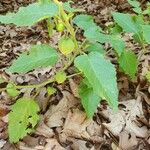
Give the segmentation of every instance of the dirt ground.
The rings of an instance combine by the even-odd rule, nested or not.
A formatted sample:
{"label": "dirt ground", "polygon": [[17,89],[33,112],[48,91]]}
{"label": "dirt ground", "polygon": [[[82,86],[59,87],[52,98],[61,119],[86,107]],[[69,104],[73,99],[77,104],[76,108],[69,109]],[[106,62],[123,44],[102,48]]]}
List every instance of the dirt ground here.
{"label": "dirt ground", "polygon": [[[8,123],[8,114],[10,110],[10,106],[16,101],[3,92],[0,93],[0,149],[3,150],[77,150],[149,150],[150,148],[150,85],[143,76],[150,66],[150,50],[147,46],[148,52],[141,59],[139,66],[139,71],[136,80],[132,81],[125,75],[118,70],[119,106],[119,111],[114,114],[105,101],[100,104],[92,120],[87,120],[83,109],[81,106],[77,91],[77,85],[79,78],[76,77],[65,82],[64,84],[60,85],[55,84],[53,85],[57,90],[56,94],[52,96],[48,96],[45,86],[42,88],[36,98],[41,109],[40,116],[40,121],[38,124],[34,133],[25,137],[23,140],[15,144],[11,144],[8,139],[8,133],[7,129]],[[42,22],[30,28],[18,27],[11,25],[6,25],[0,24],[0,75],[9,80],[21,85],[24,84],[33,84],[41,82],[52,76],[57,69],[62,65],[63,61],[56,65],[55,69],[48,67],[44,69],[38,69],[26,74],[6,74],[4,70],[11,64],[13,59],[17,58],[18,55],[27,49],[33,44],[40,43],[49,43],[55,45],[60,35],[56,34],[53,38],[49,39],[44,22]],[[126,12],[132,12],[128,3],[124,0],[74,0],[74,7],[83,8],[89,14],[93,15],[97,24],[104,27],[112,21],[111,12],[113,11]],[[35,1],[33,0],[0,0],[0,14],[4,14],[11,11],[16,11],[21,6],[25,6]],[[134,43],[130,35],[123,35],[129,49],[130,48],[138,55],[141,48],[137,43]],[[33,88],[28,90],[22,89],[23,96],[31,96],[34,90]],[[108,55],[114,64],[116,60],[111,52]],[[109,45],[105,44],[104,46],[106,50],[110,49]],[[67,71],[71,73],[74,68],[70,67]],[[0,88],[5,87],[5,84],[0,84]],[[141,2],[144,7],[144,1]]]}

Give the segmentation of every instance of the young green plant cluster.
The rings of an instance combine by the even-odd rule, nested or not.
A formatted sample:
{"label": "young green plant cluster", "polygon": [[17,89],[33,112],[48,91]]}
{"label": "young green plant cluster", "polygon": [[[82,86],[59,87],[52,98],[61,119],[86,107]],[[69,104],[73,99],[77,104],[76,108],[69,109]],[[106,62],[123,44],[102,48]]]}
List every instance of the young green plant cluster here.
{"label": "young green plant cluster", "polygon": [[[115,21],[114,26],[109,34],[106,34],[100,27],[96,25],[92,16],[84,14],[81,14],[82,10],[72,8],[69,2],[62,3],[61,1],[55,0],[40,0],[36,3],[33,3],[26,7],[22,7],[15,13],[9,13],[5,15],[0,15],[0,22],[6,24],[13,24],[17,26],[32,26],[41,21],[46,19],[48,32],[50,37],[53,36],[53,31],[61,32],[61,38],[58,43],[58,49],[53,48],[48,44],[33,45],[29,50],[19,55],[19,56],[5,72],[18,73],[26,73],[38,68],[50,66],[54,66],[62,55],[68,60],[64,66],[58,70],[58,72],[51,78],[41,83],[34,85],[19,86],[14,83],[8,83],[6,88],[0,89],[0,91],[5,90],[11,96],[17,98],[20,93],[20,88],[34,88],[38,91],[41,87],[46,86],[48,94],[53,94],[57,91],[53,87],[47,86],[54,82],[61,84],[66,80],[76,75],[80,75],[84,78],[79,86],[79,95],[81,99],[81,102],[84,108],[88,118],[92,117],[97,107],[101,100],[106,100],[113,110],[117,110],[118,106],[118,93],[116,71],[115,66],[105,57],[106,53],[102,44],[109,43],[115,52],[120,68],[132,79],[134,79],[137,71],[138,59],[132,50],[126,49],[125,43],[121,37],[121,32],[132,32],[135,40],[139,42],[143,48],[143,55],[146,51],[146,45],[150,43],[150,24],[144,20],[144,15],[150,15],[150,5],[148,4],[146,11],[142,11],[138,2],[129,0],[129,3],[133,6],[133,10],[137,13],[133,15],[114,12],[112,15]],[[8,126],[9,138],[11,142],[17,142],[29,133],[31,133],[36,125],[39,119],[38,115],[39,109],[35,99],[24,97],[16,101],[16,103],[11,107],[11,111],[9,114],[9,124]],[[67,75],[66,70],[72,63],[77,69],[73,75]],[[77,30],[82,30],[84,39],[83,42],[79,41],[78,40]],[[2,78],[0,82],[3,82]]]}

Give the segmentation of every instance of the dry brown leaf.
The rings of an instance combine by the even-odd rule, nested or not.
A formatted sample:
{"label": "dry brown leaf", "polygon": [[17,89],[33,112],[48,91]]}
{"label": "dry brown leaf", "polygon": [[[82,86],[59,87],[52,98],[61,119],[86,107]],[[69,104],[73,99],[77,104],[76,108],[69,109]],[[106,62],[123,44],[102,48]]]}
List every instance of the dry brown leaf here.
{"label": "dry brown leaf", "polygon": [[[85,140],[99,143],[103,141],[103,140],[98,133],[100,132],[95,133],[95,130],[94,132],[91,126],[90,126],[92,123],[94,129],[94,127],[94,123],[93,123],[94,121],[90,119],[88,120],[87,121],[86,114],[82,111],[81,111],[78,109],[73,109],[72,112],[70,110],[69,112],[65,122],[63,132],[62,130],[62,135],[64,139],[62,140],[68,139],[68,137],[71,137]],[[101,128],[101,126],[98,127]],[[91,128],[91,131],[88,130],[90,130]],[[89,126],[89,129],[88,128]]]}
{"label": "dry brown leaf", "polygon": [[74,81],[73,79],[69,79],[69,84],[72,92],[75,97],[79,98],[78,87],[78,86]]}
{"label": "dry brown leaf", "polygon": [[54,127],[58,127],[63,125],[63,119],[66,118],[67,114],[69,109],[74,106],[78,103],[80,102],[76,99],[75,99],[73,95],[66,91],[61,92],[63,93],[63,97],[57,105],[52,105],[48,111],[47,111],[45,116],[47,121],[47,125],[51,128]]}
{"label": "dry brown leaf", "polygon": [[5,140],[1,139],[0,140],[0,149],[3,148],[6,142]]}
{"label": "dry brown leaf", "polygon": [[137,137],[141,137],[143,138],[147,136],[148,129],[145,126],[141,127],[138,126],[136,118],[137,116],[142,117],[143,117],[142,104],[140,99],[139,98],[136,100],[132,99],[134,100],[124,101],[119,104],[125,105],[123,106],[126,108],[123,108],[116,113],[114,113],[108,106],[108,109],[103,111],[104,116],[105,116],[110,119],[110,123],[103,123],[104,126],[115,135],[118,136],[122,130],[125,130],[130,133],[134,133]]}
{"label": "dry brown leaf", "polygon": [[53,130],[46,125],[43,121],[40,121],[40,122],[37,127],[36,130],[36,134],[41,135],[45,137],[50,138],[54,136],[54,134]]}
{"label": "dry brown leaf", "polygon": [[64,133],[67,135],[75,137],[86,137],[87,139],[90,138],[90,135],[87,133],[86,128],[89,124],[90,126],[90,124],[92,120],[86,120],[86,114],[78,109],[74,109],[76,110],[73,110],[73,112],[69,111],[68,115],[65,122],[63,132]]}
{"label": "dry brown leaf", "polygon": [[86,141],[74,139],[72,142],[74,143],[71,145],[71,148],[74,150],[90,150],[86,145]]}
{"label": "dry brown leaf", "polygon": [[124,150],[130,150],[134,147],[137,146],[138,142],[136,136],[134,134],[130,134],[129,136],[129,133],[125,131],[124,131],[120,133],[119,138],[119,147],[123,149]]}
{"label": "dry brown leaf", "polygon": [[[39,145],[38,145],[34,147],[30,147],[23,142],[18,142],[17,145],[18,149],[21,150],[44,150],[44,147]],[[11,150],[15,150],[17,149],[13,149]]]}
{"label": "dry brown leaf", "polygon": [[45,150],[65,150],[65,148],[64,148],[60,145],[56,139],[47,139],[47,141],[46,139],[47,143],[44,149]]}

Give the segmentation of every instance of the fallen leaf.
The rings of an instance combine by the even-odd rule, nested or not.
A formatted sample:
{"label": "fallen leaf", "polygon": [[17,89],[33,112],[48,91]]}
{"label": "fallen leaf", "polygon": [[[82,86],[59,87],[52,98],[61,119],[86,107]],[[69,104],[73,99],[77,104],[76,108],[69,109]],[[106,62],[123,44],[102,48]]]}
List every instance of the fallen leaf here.
{"label": "fallen leaf", "polygon": [[60,145],[56,139],[47,139],[47,141],[46,139],[47,143],[44,149],[45,150],[65,150],[65,148],[64,148]]}
{"label": "fallen leaf", "polygon": [[137,146],[138,142],[136,136],[133,134],[129,134],[128,132],[124,131],[120,133],[119,138],[119,147],[124,150],[129,150],[133,149],[133,147]]}
{"label": "fallen leaf", "polygon": [[[82,111],[78,109],[74,109],[71,111],[69,111],[65,122],[63,132],[62,130],[62,135],[64,139],[63,138],[64,142],[67,138],[68,141],[68,137],[71,137],[80,139],[89,141],[94,142],[101,143],[103,140],[101,136],[92,131],[93,132],[89,132],[87,129],[88,127],[90,128],[88,129],[93,128],[89,126],[94,124],[93,121],[94,123],[94,121],[90,119],[88,119],[86,118],[86,114]],[[98,127],[101,128],[101,126]],[[93,127],[94,129],[94,126]]]}
{"label": "fallen leaf", "polygon": [[66,91],[61,92],[63,93],[63,97],[57,105],[52,105],[46,113],[45,118],[46,116],[47,124],[50,128],[54,127],[58,127],[63,125],[63,119],[66,118],[67,114],[69,109],[79,103],[80,102],[76,99],[75,99],[73,95]]}
{"label": "fallen leaf", "polygon": [[110,122],[111,123],[103,123],[104,126],[116,136],[120,136],[119,135],[122,130],[126,130],[128,132],[132,134],[134,134],[138,137],[142,137],[143,138],[147,136],[147,134],[148,130],[146,126],[141,127],[138,125],[136,117],[144,117],[143,111],[142,108],[142,102],[140,97],[138,97],[137,100],[133,99],[131,100],[125,101],[118,103],[124,106],[125,107],[121,109],[116,113],[114,113],[108,106],[107,110],[103,110],[103,112],[102,112],[106,118],[109,118]]}
{"label": "fallen leaf", "polygon": [[40,121],[38,124],[37,128],[36,129],[36,134],[41,135],[45,137],[50,138],[54,136],[54,133],[52,129],[47,126],[44,122],[45,121]]}

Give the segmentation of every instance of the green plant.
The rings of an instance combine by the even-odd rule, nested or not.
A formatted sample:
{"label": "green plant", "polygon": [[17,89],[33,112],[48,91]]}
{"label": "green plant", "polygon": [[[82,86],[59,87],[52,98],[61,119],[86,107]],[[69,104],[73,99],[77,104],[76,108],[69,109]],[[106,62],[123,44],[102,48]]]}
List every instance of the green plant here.
{"label": "green plant", "polygon": [[[133,79],[135,76],[137,69],[137,59],[135,54],[130,50],[125,50],[125,44],[120,35],[115,33],[107,34],[98,26],[96,25],[92,16],[82,14],[74,16],[76,12],[80,12],[83,10],[71,8],[70,2],[63,3],[57,0],[49,1],[51,0],[40,0],[36,3],[28,5],[30,6],[20,8],[17,13],[9,13],[4,16],[0,14],[0,22],[7,24],[14,24],[18,26],[31,26],[42,20],[46,19],[49,35],[51,37],[55,28],[58,32],[62,32],[62,36],[58,44],[58,51],[47,44],[33,45],[28,51],[21,54],[19,56],[6,71],[13,73],[26,73],[34,69],[48,66],[52,66],[57,63],[59,57],[63,54],[66,59],[67,60],[62,68],[58,70],[54,76],[47,80],[41,83],[33,85],[15,85],[15,83],[8,83],[7,87],[0,89],[0,91],[6,90],[10,96],[16,97],[20,94],[19,90],[22,88],[34,88],[38,91],[42,87],[50,84],[55,81],[59,84],[63,83],[67,79],[77,75],[82,75],[83,79],[79,87],[79,93],[81,100],[81,102],[86,112],[88,118],[92,117],[99,103],[102,99],[106,100],[113,109],[117,111],[118,105],[118,92],[115,66],[106,58],[106,52],[105,52],[102,44],[107,42],[111,45],[115,52],[122,70]],[[12,109],[9,115],[9,124],[8,128],[10,140],[12,142],[16,142],[32,131],[38,121],[37,113],[39,109],[35,101],[31,98],[23,98],[18,100],[12,107]],[[143,30],[142,34],[138,24],[138,23],[142,24],[141,16],[133,17],[129,15],[117,13],[113,13],[113,16],[116,22],[127,32],[133,32],[139,39],[143,41],[143,36],[147,38],[146,31],[150,29],[148,25],[142,26]],[[73,64],[79,70],[73,74],[69,75],[65,72],[69,66]],[[80,27],[83,31],[84,40],[82,42],[77,39],[77,31]],[[47,88],[49,96],[57,90],[49,86]],[[21,116],[16,112],[23,110]],[[32,123],[32,128],[28,129],[27,126]],[[122,23],[122,17],[124,17],[126,21]],[[19,132],[14,133],[15,128],[17,128]]]}
{"label": "green plant", "polygon": [[142,47],[141,55],[140,56],[147,52],[146,47],[149,43],[150,45],[150,33],[149,35],[150,29],[150,22],[145,19],[147,19],[146,15],[150,15],[149,8],[149,3],[147,3],[147,7],[146,10],[143,11],[141,7],[140,6],[140,2],[139,2],[136,0],[128,0],[128,1],[131,5],[133,7],[133,11],[136,13],[132,15],[131,14],[127,14],[115,12],[112,14],[115,21],[122,29],[123,33],[124,32],[132,33],[133,35],[134,40],[139,43]]}

